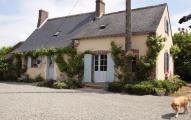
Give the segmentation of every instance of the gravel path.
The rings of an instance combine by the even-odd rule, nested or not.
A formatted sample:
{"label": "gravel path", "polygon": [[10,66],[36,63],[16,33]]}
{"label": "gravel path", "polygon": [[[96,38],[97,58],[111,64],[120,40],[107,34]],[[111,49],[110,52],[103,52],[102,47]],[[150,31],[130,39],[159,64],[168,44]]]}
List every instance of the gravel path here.
{"label": "gravel path", "polygon": [[[76,90],[60,90],[45,88],[36,87],[29,84],[7,83],[0,83],[0,119],[3,120],[160,120],[169,119],[174,120],[172,111],[170,107],[171,97],[144,96],[135,96],[119,94],[108,93],[101,90],[82,89]],[[191,120],[191,110],[189,115],[182,115],[176,120]]]}

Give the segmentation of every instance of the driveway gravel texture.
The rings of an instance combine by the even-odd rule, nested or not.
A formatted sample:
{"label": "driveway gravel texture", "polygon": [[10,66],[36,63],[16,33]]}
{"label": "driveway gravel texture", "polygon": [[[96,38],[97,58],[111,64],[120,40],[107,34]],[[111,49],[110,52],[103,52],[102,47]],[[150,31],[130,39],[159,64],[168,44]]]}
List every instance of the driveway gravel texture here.
{"label": "driveway gravel texture", "polygon": [[118,94],[107,92],[103,90],[98,90],[86,88],[75,90],[62,90],[54,89],[39,87],[34,86],[30,84],[14,83],[0,83],[0,120],[162,120],[167,119],[174,120],[191,120],[191,107],[190,109],[190,113],[186,115],[181,114],[178,119],[175,119],[173,111],[170,106],[172,97],[146,96],[139,96],[123,94]]}

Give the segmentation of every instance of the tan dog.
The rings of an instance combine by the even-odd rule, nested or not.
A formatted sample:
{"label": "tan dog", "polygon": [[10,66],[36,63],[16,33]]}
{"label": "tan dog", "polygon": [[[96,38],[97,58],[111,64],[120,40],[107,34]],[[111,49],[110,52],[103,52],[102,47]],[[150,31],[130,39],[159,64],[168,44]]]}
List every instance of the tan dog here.
{"label": "tan dog", "polygon": [[182,96],[180,97],[174,98],[172,102],[171,106],[176,113],[176,116],[174,117],[178,117],[178,115],[180,111],[181,108],[184,108],[184,114],[187,113],[188,115],[188,111],[189,103],[191,100],[191,96]]}

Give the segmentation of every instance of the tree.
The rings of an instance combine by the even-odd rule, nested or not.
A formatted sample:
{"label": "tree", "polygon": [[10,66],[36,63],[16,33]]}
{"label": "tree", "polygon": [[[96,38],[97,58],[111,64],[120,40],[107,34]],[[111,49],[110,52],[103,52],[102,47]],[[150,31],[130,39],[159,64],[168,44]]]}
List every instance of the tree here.
{"label": "tree", "polygon": [[9,53],[11,49],[11,47],[4,47],[0,49],[0,58],[6,57],[4,56]]}
{"label": "tree", "polygon": [[174,57],[175,67],[175,74],[176,74],[180,75],[182,79],[187,80],[191,80],[191,51],[190,53],[191,47],[191,33],[184,32],[186,33],[178,33],[174,34],[173,39],[174,45],[171,49],[171,55],[172,53]]}
{"label": "tree", "polygon": [[[190,20],[191,18],[191,14],[190,14],[186,16],[183,16],[179,21],[180,25],[181,24]],[[189,26],[190,27],[191,29],[191,26]]]}

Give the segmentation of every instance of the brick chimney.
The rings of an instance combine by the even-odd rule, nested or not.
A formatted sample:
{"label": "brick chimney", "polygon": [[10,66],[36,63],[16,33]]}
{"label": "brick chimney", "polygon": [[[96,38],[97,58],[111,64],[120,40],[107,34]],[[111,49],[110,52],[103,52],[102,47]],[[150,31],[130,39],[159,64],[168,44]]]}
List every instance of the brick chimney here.
{"label": "brick chimney", "polygon": [[39,15],[37,27],[38,29],[42,24],[48,17],[48,14],[50,14],[46,11],[41,9],[40,11],[39,9]]}
{"label": "brick chimney", "polygon": [[96,0],[96,17],[102,17],[105,13],[105,2],[104,4],[103,0]]}

